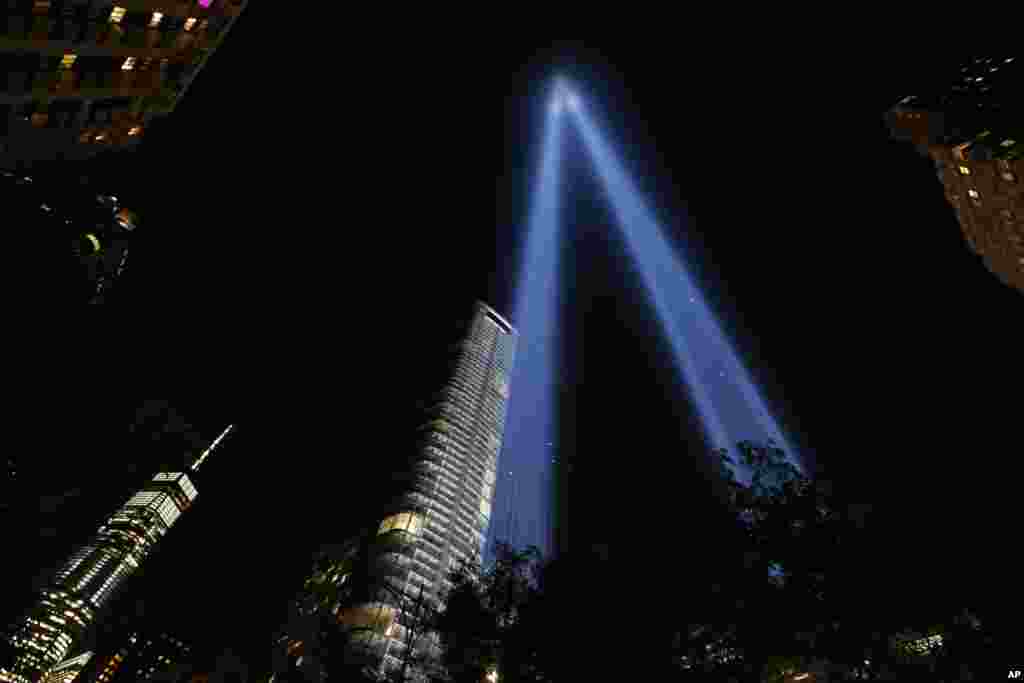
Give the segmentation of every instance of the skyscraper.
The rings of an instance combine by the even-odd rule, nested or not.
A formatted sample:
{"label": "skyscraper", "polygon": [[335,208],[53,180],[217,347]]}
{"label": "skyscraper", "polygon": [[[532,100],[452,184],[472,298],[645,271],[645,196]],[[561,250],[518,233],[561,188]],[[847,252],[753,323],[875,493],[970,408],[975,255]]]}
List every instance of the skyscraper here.
{"label": "skyscraper", "polygon": [[54,1],[10,1],[0,23],[0,167],[15,167],[43,161],[57,161],[89,158],[106,149],[134,146],[154,117],[170,113],[245,7],[248,0],[175,0],[164,3],[127,3],[81,0]]}
{"label": "skyscraper", "polygon": [[[97,615],[127,578],[131,576],[177,519],[195,500],[197,492],[187,472],[164,472],[157,475],[104,522],[93,539],[73,553],[41,590],[36,602],[15,626],[9,640],[18,654],[10,669],[0,668],[0,683],[36,683],[70,652],[95,622]],[[228,426],[193,463],[189,472],[195,472],[233,426]]]}
{"label": "skyscraper", "polygon": [[[459,342],[455,345],[451,376],[427,405],[407,489],[386,505],[383,518],[369,530],[363,543],[348,543],[319,561],[306,589],[325,582],[342,586],[351,574],[361,548],[368,548],[371,573],[385,590],[375,591],[376,601],[342,609],[302,597],[296,601],[296,613],[333,609],[342,627],[368,627],[360,641],[378,670],[398,668],[410,645],[408,610],[410,602],[397,597],[422,598],[435,605],[450,585],[446,574],[463,561],[480,563],[491,515],[496,477],[496,462],[502,441],[509,390],[509,377],[515,351],[516,333],[512,326],[489,306],[478,302]],[[307,636],[281,635],[278,645],[288,651],[289,666],[308,667],[315,653],[304,647]],[[427,642],[411,643],[418,649]]]}
{"label": "skyscraper", "polygon": [[1024,87],[1024,60],[1010,56],[974,58],[960,66],[959,72],[918,94],[904,97],[886,113],[885,119],[893,139],[912,141],[921,153],[933,161],[947,198],[956,213],[968,245],[980,256],[988,269],[1007,284],[1024,292]]}

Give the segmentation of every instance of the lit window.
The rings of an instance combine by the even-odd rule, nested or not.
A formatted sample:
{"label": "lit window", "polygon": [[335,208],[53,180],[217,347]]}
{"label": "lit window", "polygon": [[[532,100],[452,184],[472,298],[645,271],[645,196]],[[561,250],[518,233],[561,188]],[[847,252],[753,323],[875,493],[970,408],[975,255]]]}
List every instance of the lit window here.
{"label": "lit window", "polygon": [[1013,173],[1009,172],[1002,174],[1002,178],[1007,181],[1009,182],[1013,182],[1017,179],[1016,178]]}
{"label": "lit window", "polygon": [[1010,147],[1016,144],[1016,141],[1012,139],[1006,139],[1000,143],[1001,146],[1006,147]]}
{"label": "lit window", "polygon": [[71,68],[76,60],[78,55],[69,53],[64,55],[62,59],[61,66],[64,68]]}
{"label": "lit window", "polygon": [[125,8],[115,6],[112,11],[109,20],[114,23],[120,23],[126,11]]}
{"label": "lit window", "polygon": [[422,525],[422,520],[420,516],[414,513],[406,512],[393,515],[385,519],[380,526],[379,533],[383,534],[394,529],[402,529],[414,534],[418,533]]}
{"label": "lit window", "polygon": [[164,15],[160,12],[153,12],[151,20],[149,24],[150,27],[158,27]]}
{"label": "lit window", "polygon": [[141,127],[135,126],[136,127],[132,127],[129,131],[129,135],[132,136],[136,135],[141,131]]}
{"label": "lit window", "polygon": [[188,18],[185,23],[184,28],[185,31],[190,31],[194,26],[197,20],[194,18]]}
{"label": "lit window", "polygon": [[968,193],[973,199],[978,199],[980,195],[979,194],[976,190],[972,189],[970,189],[969,191],[968,189]]}
{"label": "lit window", "polygon": [[122,70],[132,70],[134,67],[136,59],[135,57],[129,57],[125,59],[125,60],[122,66]]}
{"label": "lit window", "polygon": [[970,172],[971,173],[969,168],[963,165],[959,166],[959,170],[962,175],[970,175]]}

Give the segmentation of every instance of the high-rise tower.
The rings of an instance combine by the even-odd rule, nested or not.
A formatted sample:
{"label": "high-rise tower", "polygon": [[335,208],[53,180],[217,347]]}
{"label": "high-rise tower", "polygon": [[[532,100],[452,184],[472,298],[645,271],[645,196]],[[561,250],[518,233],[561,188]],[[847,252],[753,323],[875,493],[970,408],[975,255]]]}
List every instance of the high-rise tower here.
{"label": "high-rise tower", "polygon": [[131,576],[181,514],[191,506],[198,494],[188,474],[196,472],[212,451],[233,428],[230,424],[193,463],[187,472],[166,472],[158,474],[105,521],[94,538],[76,551],[63,565],[41,590],[36,602],[16,625],[9,639],[17,654],[10,669],[0,668],[0,683],[35,683],[61,661],[94,623],[97,615],[127,578]]}
{"label": "high-rise tower", "polygon": [[[436,604],[450,585],[447,572],[465,561],[480,563],[490,521],[496,478],[497,457],[502,443],[509,390],[509,378],[518,336],[512,326],[489,306],[478,302],[461,339],[453,348],[454,358],[450,378],[428,404],[407,489],[391,501],[363,541],[346,544],[319,561],[306,589],[328,582],[341,587],[350,577],[357,563],[368,562],[379,588],[377,602],[340,609],[338,605],[320,604],[304,595],[296,602],[296,615],[331,609],[343,628],[363,627],[359,639],[377,670],[398,669],[411,646],[418,649],[429,642],[411,643],[408,609],[412,599],[422,597],[426,602]],[[315,668],[307,634],[286,633],[279,635],[280,667]],[[358,556],[365,548],[370,557]]]}
{"label": "high-rise tower", "polygon": [[982,259],[987,268],[1004,282],[1024,293],[1024,87],[1024,59],[1005,56],[972,59],[961,65],[958,73],[919,94],[904,97],[885,114],[886,122],[894,139],[910,141],[934,162],[947,199],[955,211],[968,244]]}

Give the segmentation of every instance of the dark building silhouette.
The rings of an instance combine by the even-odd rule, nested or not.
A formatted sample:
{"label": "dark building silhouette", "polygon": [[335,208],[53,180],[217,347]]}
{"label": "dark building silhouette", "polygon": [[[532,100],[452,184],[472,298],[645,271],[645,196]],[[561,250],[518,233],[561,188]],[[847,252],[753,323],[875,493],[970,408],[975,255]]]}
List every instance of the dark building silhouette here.
{"label": "dark building silhouette", "polygon": [[47,283],[62,303],[101,303],[127,268],[130,241],[139,223],[138,216],[115,196],[93,194],[88,188],[69,184],[64,179],[0,170],[0,194],[4,199],[4,220],[23,229],[58,238],[54,248],[63,249],[70,241],[73,273],[70,292]]}

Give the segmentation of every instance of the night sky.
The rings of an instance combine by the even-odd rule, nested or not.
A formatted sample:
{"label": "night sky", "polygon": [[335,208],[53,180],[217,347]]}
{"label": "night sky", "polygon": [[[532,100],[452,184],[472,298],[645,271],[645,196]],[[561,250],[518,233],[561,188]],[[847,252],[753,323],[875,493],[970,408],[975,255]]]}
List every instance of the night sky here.
{"label": "night sky", "polygon": [[[437,374],[454,317],[478,297],[507,312],[538,150],[547,78],[559,70],[573,79],[656,211],[784,424],[836,486],[873,505],[877,555],[865,559],[864,574],[894,598],[924,604],[935,589],[989,602],[1003,599],[1014,569],[1007,563],[1018,506],[1021,295],[1000,283],[967,248],[929,162],[886,136],[881,113],[941,64],[930,55],[859,56],[821,43],[785,54],[751,46],[741,57],[715,58],[692,48],[630,48],[568,42],[526,48],[407,46],[389,55],[336,54],[333,74],[298,72],[299,89],[271,76],[281,54],[260,49],[273,14],[255,6],[237,25],[171,119],[153,130],[136,162],[154,181],[133,189],[149,223],[132,255],[120,302],[170,316],[210,349],[189,346],[184,364],[205,387],[203,405],[175,402],[209,439],[230,419],[240,430],[211,466],[196,508],[178,524],[146,573],[148,612],[245,649],[265,641],[281,602],[300,584],[313,545],[353,531],[409,438],[389,425],[416,423],[409,406]],[[669,535],[697,558],[712,553],[721,532],[693,411],[682,398],[672,358],[578,136],[571,135],[563,152],[567,242],[563,430],[570,429],[572,549],[607,543],[613,559],[644,567],[653,542]],[[104,412],[104,430],[126,430],[134,407],[128,399],[123,410]],[[109,462],[150,462],[152,455],[126,442]],[[102,488],[113,506],[130,493],[82,476],[82,488]],[[74,534],[40,541],[51,552]],[[489,218],[493,167],[497,214]]]}

